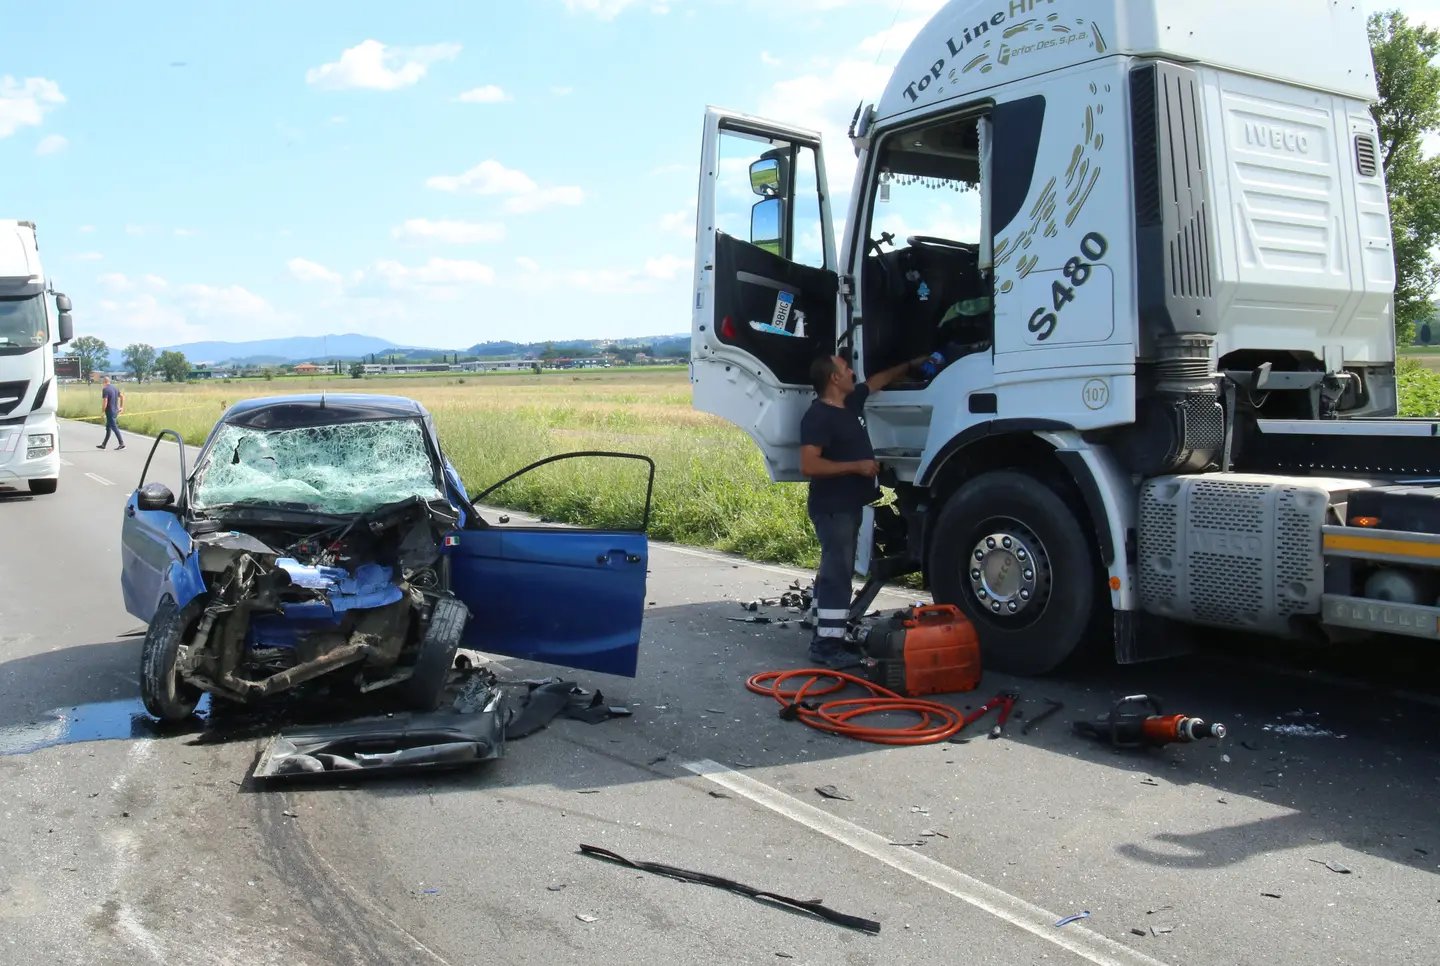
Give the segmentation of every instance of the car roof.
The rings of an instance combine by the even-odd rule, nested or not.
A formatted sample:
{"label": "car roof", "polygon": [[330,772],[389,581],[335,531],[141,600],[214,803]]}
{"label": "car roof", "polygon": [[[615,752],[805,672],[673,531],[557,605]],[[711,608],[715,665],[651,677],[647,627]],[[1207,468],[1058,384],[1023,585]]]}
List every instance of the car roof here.
{"label": "car roof", "polygon": [[280,429],[366,420],[425,417],[429,412],[417,401],[403,396],[339,393],[316,393],[259,397],[238,402],[225,411],[220,422],[260,429]]}

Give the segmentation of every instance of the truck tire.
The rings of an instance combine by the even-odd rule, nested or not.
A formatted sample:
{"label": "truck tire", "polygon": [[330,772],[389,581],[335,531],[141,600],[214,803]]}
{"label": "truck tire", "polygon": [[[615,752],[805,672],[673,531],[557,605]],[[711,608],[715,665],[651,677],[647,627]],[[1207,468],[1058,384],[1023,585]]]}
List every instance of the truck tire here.
{"label": "truck tire", "polygon": [[1024,676],[1043,675],[1059,667],[1084,645],[1097,603],[1099,573],[1081,522],[1060,495],[1037,479],[1018,471],[995,471],[971,479],[951,496],[939,516],[930,551],[930,582],[937,602],[958,606],[976,626],[985,669]]}
{"label": "truck tire", "polygon": [[59,478],[53,478],[51,479],[33,479],[28,481],[28,489],[33,494],[41,495],[52,494],[56,492],[58,488]]}
{"label": "truck tire", "polygon": [[202,694],[199,689],[182,681],[177,673],[178,653],[194,615],[179,608],[169,594],[163,597],[150,622],[142,646],[140,682],[142,700],[147,711],[162,722],[177,722],[185,719],[194,713]]}
{"label": "truck tire", "polygon": [[469,613],[465,605],[455,597],[442,597],[436,603],[424,636],[418,648],[412,675],[401,686],[405,704],[415,710],[426,712],[435,710],[444,692]]}

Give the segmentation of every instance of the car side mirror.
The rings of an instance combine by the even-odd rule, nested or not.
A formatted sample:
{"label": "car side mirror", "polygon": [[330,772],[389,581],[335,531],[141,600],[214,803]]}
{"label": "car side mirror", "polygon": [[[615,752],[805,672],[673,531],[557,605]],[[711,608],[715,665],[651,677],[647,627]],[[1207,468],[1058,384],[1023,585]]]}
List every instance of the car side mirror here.
{"label": "car side mirror", "polygon": [[137,505],[140,510],[154,511],[175,510],[175,498],[173,493],[165,484],[157,482],[150,482],[140,488],[137,497]]}

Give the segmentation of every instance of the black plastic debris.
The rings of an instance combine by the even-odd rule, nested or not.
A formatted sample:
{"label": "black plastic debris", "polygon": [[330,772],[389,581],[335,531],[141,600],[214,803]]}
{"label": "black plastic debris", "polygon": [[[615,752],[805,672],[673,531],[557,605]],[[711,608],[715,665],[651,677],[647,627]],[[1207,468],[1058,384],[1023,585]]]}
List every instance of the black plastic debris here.
{"label": "black plastic debris", "polygon": [[721,877],[656,863],[633,861],[605,848],[581,844],[581,853],[641,871],[648,872],[685,882],[706,885],[737,893],[759,901],[777,905],[801,913],[811,915],[840,926],[878,935],[881,929],[880,922],[838,912],[825,906],[819,899],[800,900],[752,887]]}
{"label": "black plastic debris", "polygon": [[494,703],[482,712],[473,714],[437,713],[419,715],[403,714],[358,720],[277,735],[262,754],[253,774],[258,779],[353,778],[370,775],[419,770],[435,771],[469,767],[504,755],[506,709],[501,695],[496,694]]}
{"label": "black plastic debris", "polygon": [[852,797],[839,790],[835,785],[823,785],[815,788],[815,791],[823,797],[829,799],[845,801],[853,801]]}

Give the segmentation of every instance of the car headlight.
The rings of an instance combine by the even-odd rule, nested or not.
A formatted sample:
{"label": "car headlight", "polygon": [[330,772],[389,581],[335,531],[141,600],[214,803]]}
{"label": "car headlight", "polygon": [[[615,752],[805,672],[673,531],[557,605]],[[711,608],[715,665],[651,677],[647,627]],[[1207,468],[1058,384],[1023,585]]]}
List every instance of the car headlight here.
{"label": "car headlight", "polygon": [[32,434],[28,436],[26,458],[31,459],[43,458],[54,451],[54,434]]}
{"label": "car headlight", "polygon": [[28,445],[32,447],[53,448],[53,434],[31,434],[28,438]]}

